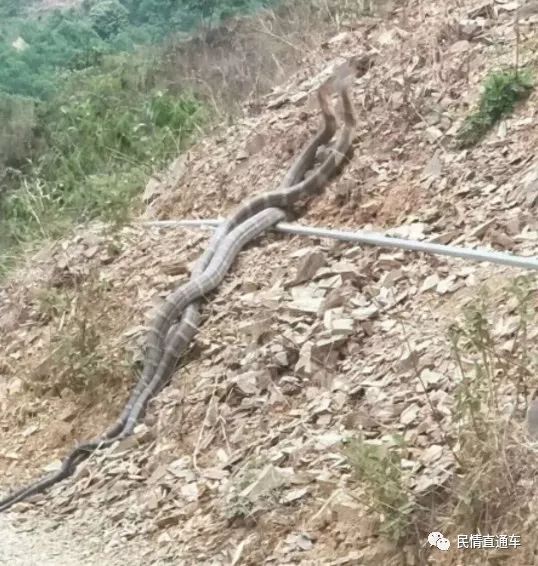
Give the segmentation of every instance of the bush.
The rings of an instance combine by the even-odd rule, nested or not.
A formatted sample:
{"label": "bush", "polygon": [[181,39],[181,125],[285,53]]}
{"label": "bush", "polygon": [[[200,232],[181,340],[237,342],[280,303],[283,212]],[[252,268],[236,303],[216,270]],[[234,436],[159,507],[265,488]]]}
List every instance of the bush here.
{"label": "bush", "polygon": [[33,129],[35,125],[35,104],[33,100],[25,98],[0,94],[0,121],[2,128],[0,135],[0,169],[10,166],[17,167],[23,163],[34,143]]}
{"label": "bush", "polygon": [[70,13],[55,13],[42,22],[31,20],[20,22],[15,31],[29,45],[24,51],[17,51],[11,47],[11,42],[7,40],[0,44],[0,91],[43,99],[50,97],[58,89],[57,70],[68,68],[72,62],[93,50],[105,51],[106,46],[89,24]]}
{"label": "bush", "polygon": [[2,0],[0,3],[0,18],[9,18],[19,16],[22,10],[29,2],[29,0]]}
{"label": "bush", "polygon": [[197,127],[205,118],[203,107],[194,95],[188,92],[177,94],[155,87],[154,69],[147,63],[134,60],[116,60],[116,71],[88,72],[72,76],[65,85],[63,93],[37,107],[33,158],[27,172],[0,202],[0,215],[3,219],[0,235],[8,246],[42,236],[53,237],[60,235],[68,224],[98,217],[115,222],[132,208],[132,201],[142,188],[148,175],[184,148]]}
{"label": "bush", "polygon": [[104,0],[92,6],[89,12],[89,17],[93,28],[102,39],[108,39],[118,34],[127,25],[129,13],[127,9],[120,3],[116,0]]}
{"label": "bush", "polygon": [[530,74],[514,70],[491,73],[486,80],[483,93],[476,111],[467,117],[457,136],[460,148],[469,147],[476,144],[495,124],[498,120],[512,111],[517,102],[524,99],[530,94],[533,85]]}

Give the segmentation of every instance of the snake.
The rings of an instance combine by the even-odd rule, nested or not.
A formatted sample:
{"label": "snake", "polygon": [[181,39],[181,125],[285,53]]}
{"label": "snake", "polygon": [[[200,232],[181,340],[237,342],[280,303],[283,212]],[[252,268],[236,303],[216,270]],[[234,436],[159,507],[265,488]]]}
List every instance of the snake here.
{"label": "snake", "polygon": [[[223,233],[229,232],[265,209],[272,208],[287,209],[300,198],[317,191],[324,186],[330,177],[341,165],[350,148],[355,121],[351,102],[347,90],[343,89],[341,93],[344,112],[344,126],[337,142],[327,159],[318,167],[312,175],[300,183],[255,197],[242,206],[218,227],[210,241],[206,253],[210,253],[216,248],[216,253],[221,249],[218,243]],[[127,427],[136,422],[153,392],[174,368],[181,352],[185,349],[184,328],[180,325],[174,328],[171,323],[182,309],[182,292],[179,288],[163,304],[158,315],[159,325],[154,325],[152,341],[160,359],[153,377],[148,383],[145,390],[136,401],[126,422]],[[163,341],[165,335],[164,348],[159,342]],[[322,112],[330,112],[326,106]]]}
{"label": "snake", "polygon": [[[320,130],[310,143],[303,151],[284,179],[279,189],[256,196],[242,205],[223,222],[218,226],[210,240],[205,252],[201,257],[199,266],[202,270],[205,264],[218,248],[223,237],[235,227],[265,208],[274,207],[286,210],[302,197],[315,193],[326,184],[329,179],[341,165],[350,148],[355,121],[352,105],[347,88],[340,89],[343,107],[344,125],[339,138],[329,155],[315,171],[312,175],[300,182],[292,184],[295,179],[303,176],[314,160],[317,149],[331,139],[336,129],[336,118],[328,102],[331,82],[326,82],[318,89],[317,94],[323,120]],[[178,307],[182,293],[180,288],[163,302],[155,316],[154,322],[149,332],[147,342],[148,354],[145,374],[150,375],[159,370],[159,364],[167,367],[171,358],[184,341],[185,326],[194,326],[189,319],[189,308],[185,313],[179,328],[173,328],[173,324],[182,310]]]}
{"label": "snake", "polygon": [[[342,99],[344,114],[344,129],[330,154],[309,178],[299,181],[312,165],[318,148],[328,142],[336,132],[336,118],[329,106],[328,98],[330,86],[334,86],[334,78],[321,85],[317,93],[323,119],[321,127],[316,135],[301,153],[287,173],[277,190],[254,197],[241,206],[216,229],[206,250],[193,268],[190,281],[173,292],[163,303],[156,314],[148,333],[146,356],[143,372],[121,414],[111,428],[95,440],[76,446],[66,458],[57,472],[11,494],[0,501],[0,511],[4,511],[12,505],[46,489],[71,475],[79,463],[88,457],[94,450],[108,446],[130,435],[149,401],[165,384],[174,370],[179,359],[198,330],[200,318],[199,305],[201,298],[217,287],[225,276],[242,247],[285,217],[285,210],[302,197],[315,193],[321,188],[341,165],[351,145],[352,133],[355,123],[351,100],[345,86],[339,89]],[[180,323],[173,324],[182,312]]]}

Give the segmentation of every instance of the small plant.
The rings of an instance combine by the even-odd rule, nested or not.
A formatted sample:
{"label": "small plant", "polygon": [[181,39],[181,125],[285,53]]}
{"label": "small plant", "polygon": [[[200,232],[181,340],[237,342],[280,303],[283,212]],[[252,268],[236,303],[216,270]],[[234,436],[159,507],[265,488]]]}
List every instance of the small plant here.
{"label": "small plant", "polygon": [[460,148],[470,147],[478,143],[491,128],[504,116],[512,112],[517,102],[525,99],[530,93],[533,87],[533,82],[529,73],[515,70],[493,72],[486,80],[477,110],[467,117],[457,135],[457,143]]}
{"label": "small plant", "polygon": [[[278,504],[284,482],[276,471],[275,474],[271,464],[264,464],[262,460],[255,458],[248,461],[246,465],[228,485],[224,501],[224,515],[228,521],[239,519],[254,521],[260,514],[275,508]],[[264,486],[251,492],[249,488],[258,482],[262,474],[266,474],[264,480],[259,484]]]}
{"label": "small plant", "polygon": [[254,503],[248,498],[241,496],[240,492],[232,489],[228,494],[224,511],[224,515],[227,520],[232,521],[236,519],[248,519],[254,514]]}
{"label": "small plant", "polygon": [[410,490],[406,484],[401,465],[401,453],[404,447],[402,439],[395,437],[393,443],[375,444],[360,438],[356,438],[350,441],[344,449],[344,454],[347,458],[357,479],[366,484],[365,491],[369,499],[368,505],[375,512],[379,513],[381,520],[381,532],[395,541],[401,540],[409,531],[411,524],[411,516],[415,507]]}
{"label": "small plant", "polygon": [[[455,486],[456,502],[451,514],[453,522],[460,530],[463,526],[474,531],[488,531],[488,525],[498,525],[501,519],[519,513],[519,507],[510,503],[526,499],[522,489],[524,483],[517,483],[523,471],[528,468],[532,455],[521,442],[521,432],[511,419],[524,398],[535,373],[527,339],[527,329],[533,313],[528,279],[518,278],[504,290],[513,296],[508,301],[504,300],[516,314],[517,322],[512,333],[515,337],[511,350],[500,349],[495,337],[489,296],[485,293],[467,308],[461,323],[452,325],[449,333],[453,351],[460,374],[461,380],[456,390],[456,402],[453,409],[453,419],[457,426],[457,441],[456,448],[459,466],[458,479]],[[514,407],[509,413],[505,409],[508,398]]]}
{"label": "small plant", "polygon": [[51,393],[58,396],[66,389],[92,400],[99,398],[108,401],[108,396],[101,393],[109,387],[117,387],[130,376],[129,365],[120,352],[110,348],[110,343],[106,338],[114,313],[114,309],[105,307],[107,300],[105,287],[94,274],[89,274],[84,284],[68,293],[58,290],[44,290],[36,295],[36,304],[43,320],[51,326],[51,340],[47,348],[48,352],[38,365],[29,370],[28,385],[41,394]]}
{"label": "small plant", "polygon": [[351,22],[361,18],[375,16],[382,16],[390,11],[390,0],[331,0],[318,4],[323,6],[336,26],[340,27],[342,24],[347,25]]}
{"label": "small plant", "polygon": [[53,318],[61,316],[67,313],[70,305],[69,297],[59,289],[52,287],[50,288],[44,288],[37,291],[35,299],[36,301],[37,310],[43,322],[46,323],[50,322]]}

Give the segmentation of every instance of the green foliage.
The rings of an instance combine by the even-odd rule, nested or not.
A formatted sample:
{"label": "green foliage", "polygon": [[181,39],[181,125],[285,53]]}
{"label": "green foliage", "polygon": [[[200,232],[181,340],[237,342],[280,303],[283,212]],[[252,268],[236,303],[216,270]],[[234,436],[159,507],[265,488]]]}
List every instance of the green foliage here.
{"label": "green foliage", "polygon": [[[24,244],[37,238],[60,236],[73,223],[97,217],[118,222],[132,209],[132,201],[144,185],[148,175],[185,146],[200,123],[206,119],[204,109],[193,93],[170,91],[170,67],[159,70],[148,43],[160,41],[170,32],[191,30],[210,16],[213,24],[230,15],[254,9],[274,0],[206,0],[201,3],[184,0],[86,0],[76,9],[35,13],[28,11],[33,1],[0,0],[0,184],[0,272],[6,265],[6,258]],[[144,59],[136,54],[136,47],[144,43]]]}
{"label": "green foliage", "polygon": [[530,93],[533,87],[533,81],[528,73],[512,70],[492,73],[486,80],[483,93],[476,111],[467,117],[457,136],[459,146],[463,148],[472,146],[479,142],[483,137],[495,124],[500,119],[511,112],[517,102],[526,98]]}
{"label": "green foliage", "polygon": [[[5,42],[0,42],[0,59],[3,63],[0,67],[0,92],[40,98],[45,98],[53,94],[57,86],[56,78],[58,69],[68,69],[76,62],[75,67],[80,67],[80,60],[90,53],[106,51],[106,46],[87,22],[79,19],[72,13],[55,12],[43,22],[32,20],[17,23]],[[29,47],[19,51],[15,50],[11,44],[16,37],[21,37]]]}
{"label": "green foliage", "polygon": [[0,18],[10,18],[15,17],[20,15],[23,9],[29,2],[29,0],[0,0]]}
{"label": "green foliage", "polygon": [[[27,2],[20,3],[13,0],[1,0],[0,9],[0,92],[45,99],[53,95],[58,86],[58,73],[67,70],[79,70],[100,64],[103,54],[133,50],[137,44],[161,41],[170,32],[191,30],[201,22],[215,24],[232,15],[247,12],[270,3],[274,0],[85,0],[79,10],[54,11],[38,18],[25,15],[24,9]],[[11,44],[20,37],[25,41],[28,47],[18,51]]]}
{"label": "green foliage", "polygon": [[4,219],[0,229],[0,245],[9,246],[41,236],[53,237],[62,233],[69,224],[98,217],[115,222],[126,215],[136,194],[141,190],[148,175],[181,150],[191,138],[196,128],[205,118],[202,106],[193,94],[186,92],[179,94],[154,87],[155,79],[151,63],[141,63],[135,60],[120,60],[115,71],[89,72],[73,76],[66,84],[62,94],[38,106],[32,162],[25,175],[16,179],[0,204],[0,216]]}
{"label": "green foliage", "polygon": [[185,11],[185,4],[184,0],[121,0],[121,3],[125,6],[129,13],[129,19],[132,25],[137,27],[148,26],[161,29],[168,31],[178,24],[179,16],[183,16]]}
{"label": "green foliage", "polygon": [[262,6],[270,4],[270,1],[258,0],[187,0],[186,5],[187,9],[197,20],[201,21],[207,25],[217,24],[223,20],[239,13],[245,13],[256,9]]}
{"label": "green foliage", "polygon": [[118,34],[127,25],[129,12],[118,0],[103,0],[93,5],[89,12],[89,17],[93,28],[101,38],[108,39]]}
{"label": "green foliage", "polygon": [[0,137],[0,170],[10,166],[16,167],[23,163],[33,143],[33,129],[35,125],[35,104],[33,100],[25,98],[8,95],[4,95],[0,93],[0,124],[2,124],[2,134]]}
{"label": "green foliage", "polygon": [[366,441],[362,438],[355,438],[349,441],[344,450],[344,454],[347,458],[357,479],[365,485],[365,490],[368,495],[367,505],[381,517],[381,532],[397,541],[401,540],[409,531],[411,524],[411,516],[415,508],[412,495],[404,477],[401,464],[404,443],[402,437],[395,437],[388,443],[380,444]]}

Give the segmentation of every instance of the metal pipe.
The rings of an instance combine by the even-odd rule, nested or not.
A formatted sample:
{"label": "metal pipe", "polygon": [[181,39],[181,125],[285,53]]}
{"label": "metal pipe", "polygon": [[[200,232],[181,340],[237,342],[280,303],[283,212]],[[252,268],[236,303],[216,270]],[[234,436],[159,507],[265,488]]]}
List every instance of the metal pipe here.
{"label": "metal pipe", "polygon": [[[386,236],[375,232],[349,231],[312,227],[282,222],[275,225],[272,229],[285,233],[333,239],[383,247],[398,248],[432,254],[450,256],[482,262],[487,262],[520,268],[534,270],[538,269],[538,259],[531,257],[524,257],[502,252],[491,251],[483,249],[473,249],[439,244]],[[143,222],[149,226],[174,227],[208,227],[213,228],[219,225],[222,221],[217,219],[207,220],[186,220],[178,221],[168,220]]]}

